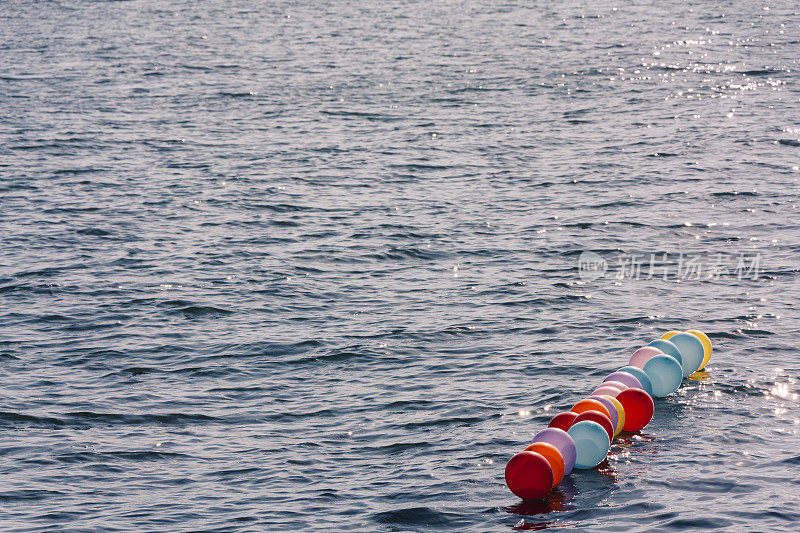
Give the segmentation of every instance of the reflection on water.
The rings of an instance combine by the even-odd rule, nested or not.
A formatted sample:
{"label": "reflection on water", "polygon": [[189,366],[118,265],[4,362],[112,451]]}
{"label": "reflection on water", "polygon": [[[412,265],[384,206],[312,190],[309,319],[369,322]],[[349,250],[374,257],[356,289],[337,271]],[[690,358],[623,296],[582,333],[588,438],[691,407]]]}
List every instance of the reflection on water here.
{"label": "reflection on water", "polygon": [[[503,508],[506,512],[525,516],[546,515],[550,513],[572,511],[579,508],[597,508],[614,491],[617,483],[617,472],[610,460],[606,458],[597,468],[586,470],[575,470],[554,489],[547,498],[540,500],[525,501]],[[553,521],[533,521],[522,519],[513,525],[512,529],[525,530],[536,530],[551,527],[564,527],[568,522],[557,523]]]}
{"label": "reflection on water", "polygon": [[626,448],[636,444],[655,442],[656,438],[652,434],[638,432],[632,433],[623,432],[618,436],[614,442],[614,445],[622,448]]}
{"label": "reflection on water", "polygon": [[[600,507],[617,486],[619,478],[615,463],[633,454],[654,454],[658,453],[658,446],[654,444],[656,439],[652,434],[638,432],[634,433],[624,432],[617,436],[607,457],[596,468],[585,470],[574,469],[545,499],[525,501],[503,508],[507,513],[527,516],[544,515],[556,512],[570,511],[579,508],[583,509]],[[511,526],[517,530],[538,530],[553,527],[564,527],[568,523],[557,523],[553,521],[531,521],[523,519]],[[637,471],[627,471],[626,477],[636,476]]]}
{"label": "reflection on water", "polygon": [[565,477],[561,483],[544,499],[523,501],[503,509],[512,514],[529,515],[546,514],[551,512],[568,510],[570,503],[580,491],[571,477]]}
{"label": "reflection on water", "polygon": [[[506,512],[525,516],[546,515],[555,512],[563,512],[575,508],[570,504],[580,492],[571,477],[566,477],[545,499],[524,501],[504,508]],[[540,530],[555,527],[564,527],[565,524],[558,524],[551,520],[547,521],[532,521],[523,518],[511,526],[513,530]]]}
{"label": "reflection on water", "polygon": [[530,522],[524,519],[522,519],[511,527],[514,530],[541,530],[558,527],[566,527],[570,525],[566,523],[562,524],[558,524],[553,522],[548,521],[538,522]]}
{"label": "reflection on water", "polygon": [[611,483],[617,483],[617,472],[612,465],[607,457],[606,459],[597,466],[597,473],[600,477],[607,478],[607,481]]}

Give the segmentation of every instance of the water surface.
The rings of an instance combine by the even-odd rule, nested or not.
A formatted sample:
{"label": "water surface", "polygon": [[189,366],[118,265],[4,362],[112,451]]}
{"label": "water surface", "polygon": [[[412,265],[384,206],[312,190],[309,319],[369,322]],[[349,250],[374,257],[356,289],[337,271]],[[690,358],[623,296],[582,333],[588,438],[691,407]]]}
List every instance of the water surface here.
{"label": "water surface", "polygon": [[[266,530],[485,531],[554,527],[597,530],[798,530],[798,392],[800,97],[798,57],[800,14],[793,2],[485,2],[476,0],[427,2],[9,1],[0,3],[0,519],[3,531],[262,531]],[[558,412],[581,398],[636,349],[667,330],[693,327],[708,332],[717,349],[707,372],[656,404],[656,417],[643,433],[618,441],[603,469],[574,474],[545,502],[522,505],[503,485],[504,463]],[[577,260],[587,250],[602,256],[609,268],[598,280],[582,279]]]}

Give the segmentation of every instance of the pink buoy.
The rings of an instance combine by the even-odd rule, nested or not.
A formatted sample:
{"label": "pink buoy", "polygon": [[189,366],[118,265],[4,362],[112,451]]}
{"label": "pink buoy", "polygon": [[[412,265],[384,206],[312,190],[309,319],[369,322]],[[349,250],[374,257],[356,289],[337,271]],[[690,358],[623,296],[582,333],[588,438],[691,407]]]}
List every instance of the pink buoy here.
{"label": "pink buoy", "polygon": [[628,364],[637,368],[643,369],[647,361],[651,358],[657,355],[663,355],[662,351],[656,348],[648,346],[646,346],[636,350],[632,355]]}
{"label": "pink buoy", "polygon": [[622,390],[616,387],[603,385],[599,387],[592,392],[590,396],[607,395],[612,397],[616,397]]}
{"label": "pink buoy", "polygon": [[630,388],[642,388],[641,382],[633,375],[629,373],[617,371],[611,374],[604,379],[604,383],[609,382],[620,382],[624,384]]}
{"label": "pink buoy", "polygon": [[623,382],[611,380],[609,381],[602,382],[600,386],[611,386],[617,388],[621,391],[626,389],[630,387],[630,386]]}
{"label": "pink buoy", "polygon": [[592,395],[599,395],[608,394],[615,397],[618,393],[628,388],[628,386],[622,382],[612,381],[602,382],[592,393]]}

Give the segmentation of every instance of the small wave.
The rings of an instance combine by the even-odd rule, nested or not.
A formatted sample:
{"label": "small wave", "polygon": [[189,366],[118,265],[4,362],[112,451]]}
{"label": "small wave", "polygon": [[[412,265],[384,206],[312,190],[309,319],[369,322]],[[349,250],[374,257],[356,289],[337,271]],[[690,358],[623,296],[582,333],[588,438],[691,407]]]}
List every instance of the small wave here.
{"label": "small wave", "polygon": [[155,373],[163,372],[159,369],[147,367],[130,367],[119,371],[112,374],[108,374],[106,377],[113,375],[121,375],[128,374],[126,375],[136,376]]}
{"label": "small wave", "polygon": [[371,253],[361,256],[364,259],[373,259],[379,261],[401,261],[409,259],[414,259],[431,260],[439,257],[444,254],[439,250],[420,248],[402,248],[392,247],[385,252],[375,253]]}
{"label": "small wave", "polygon": [[391,115],[367,112],[349,111],[338,111],[324,110],[320,112],[324,115],[336,117],[356,118],[365,119],[369,121],[382,122],[392,122],[403,121],[407,119],[405,116]]}
{"label": "small wave", "polygon": [[651,484],[665,487],[674,490],[693,492],[711,493],[715,494],[722,493],[747,493],[759,491],[761,487],[755,484],[751,484],[734,481],[725,480],[703,479],[680,480],[659,481],[650,481]]}
{"label": "small wave", "polygon": [[249,203],[242,206],[244,209],[257,210],[266,210],[278,213],[280,213],[310,211],[316,209],[312,207],[292,204],[280,203],[276,204],[256,203]]}
{"label": "small wave", "polygon": [[86,411],[64,413],[58,417],[50,416],[38,416],[12,412],[0,412],[0,424],[14,425],[18,424],[33,425],[56,426],[56,427],[93,425],[99,423],[107,425],[120,425],[143,426],[158,424],[181,426],[214,422],[218,423],[219,419],[207,415],[199,414],[171,413],[161,414],[134,414],[112,413],[101,413]]}
{"label": "small wave", "polygon": [[370,451],[374,452],[378,451],[390,455],[397,455],[410,450],[417,450],[434,447],[435,444],[425,441],[419,441],[417,442],[400,442],[384,445],[382,445],[370,448]]}
{"label": "small wave", "polygon": [[579,256],[585,252],[592,252],[601,255],[606,254],[619,253],[623,253],[623,250],[619,248],[594,248],[592,249],[568,250],[560,253],[561,256],[566,257],[574,257]]}
{"label": "small wave", "polygon": [[177,313],[189,317],[198,317],[220,315],[230,315],[234,313],[233,311],[212,306],[205,306],[182,300],[171,300],[159,303],[161,307],[172,308],[167,313]]}
{"label": "small wave", "polygon": [[590,205],[585,206],[590,209],[602,209],[606,208],[629,207],[641,207],[647,204],[641,201],[617,200],[615,201],[608,202],[600,204]]}
{"label": "small wave", "polygon": [[247,467],[249,468],[228,469],[205,473],[204,476],[209,477],[233,478],[240,476],[257,472],[259,472],[261,469],[254,467]]}
{"label": "small wave", "polygon": [[657,316],[637,316],[633,317],[627,317],[615,319],[609,319],[608,322],[611,323],[623,324],[640,323],[656,323],[660,322],[661,318]]}
{"label": "small wave", "polygon": [[776,335],[776,333],[772,331],[760,329],[752,329],[742,328],[737,331],[746,336],[758,336],[756,337]]}
{"label": "small wave", "polygon": [[63,497],[64,493],[59,491],[47,490],[41,490],[30,489],[26,490],[20,490],[0,492],[0,502],[8,503],[19,502],[27,502],[48,499],[48,498]]}
{"label": "small wave", "polygon": [[95,213],[101,211],[101,207],[54,207],[43,210],[44,213],[49,214],[61,214],[65,213],[69,214],[80,213]]}
{"label": "small wave", "polygon": [[252,92],[227,92],[223,91],[216,94],[221,97],[230,98],[257,98],[259,95]]}
{"label": "small wave", "polygon": [[322,362],[331,363],[348,361],[353,360],[357,360],[362,361],[367,359],[371,359],[375,357],[381,357],[385,355],[382,351],[378,351],[362,347],[354,347],[338,349],[325,354],[314,354],[287,361],[285,363],[293,365]]}
{"label": "small wave", "polygon": [[207,163],[193,162],[176,162],[174,163],[170,163],[165,165],[166,168],[175,169],[188,169],[201,170],[210,169],[211,165]]}
{"label": "small wave", "polygon": [[[310,352],[316,348],[324,346],[326,342],[316,339],[301,340],[303,341],[282,343],[278,342],[265,342],[242,344],[222,344],[217,347],[214,354],[207,357],[206,360],[213,360],[223,358],[228,359],[231,353],[236,353],[238,358],[262,358],[267,357],[273,360],[280,356],[303,354]],[[287,362],[291,363],[301,361],[297,359]],[[313,360],[313,357],[309,357],[308,360]]]}
{"label": "small wave", "polygon": [[78,463],[88,463],[112,460],[139,461],[155,461],[172,459],[177,458],[190,458],[191,456],[182,453],[147,451],[122,451],[100,452],[78,452],[55,455],[55,459],[60,462],[69,464]]}
{"label": "small wave", "polygon": [[102,172],[110,170],[109,168],[97,167],[86,167],[82,168],[60,169],[53,171],[53,175],[71,175],[69,176],[91,173]]}
{"label": "small wave", "polygon": [[273,220],[269,222],[272,226],[281,227],[299,227],[303,225],[302,223],[296,221],[288,220]]}
{"label": "small wave", "polygon": [[101,228],[86,228],[77,230],[76,229],[76,233],[83,235],[92,236],[107,236],[112,234],[112,232],[105,230]]}
{"label": "small wave", "polygon": [[0,412],[0,423],[16,423],[21,422],[37,424],[61,426],[65,424],[64,420],[51,417],[40,417],[11,412]]}
{"label": "small wave", "polygon": [[101,422],[107,424],[134,425],[149,425],[153,424],[176,425],[184,425],[201,422],[211,422],[219,420],[204,414],[170,413],[162,414],[143,414],[139,415],[131,414],[109,413],[101,413],[88,411],[69,412],[64,417],[73,422]]}
{"label": "small wave", "polygon": [[521,300],[513,300],[497,302],[493,304],[507,307],[524,306],[531,306],[550,305],[559,303],[563,303],[588,300],[586,295],[577,295],[567,294],[554,297],[548,297],[532,298]]}
{"label": "small wave", "polygon": [[374,514],[373,517],[379,523],[388,525],[437,528],[442,528],[451,530],[465,524],[462,515],[455,513],[446,513],[427,507],[414,507],[382,512]]}
{"label": "small wave", "polygon": [[[410,430],[433,427],[461,425],[469,426],[487,420],[483,417],[454,417],[452,418],[447,418],[423,421],[419,422],[410,422],[398,425],[400,427]],[[500,417],[500,414],[491,415],[491,418]]]}
{"label": "small wave", "polygon": [[682,531],[687,530],[703,531],[708,530],[732,527],[735,523],[733,521],[716,516],[713,517],[703,518],[679,519],[673,520],[663,525],[663,527]]}
{"label": "small wave", "polygon": [[[733,396],[739,396],[762,397],[769,391],[769,387],[759,386],[754,386],[743,384],[725,384],[723,383],[718,385],[718,391],[724,394],[729,394]],[[730,436],[736,437],[736,432],[730,432]]]}
{"label": "small wave", "polygon": [[403,412],[422,410],[429,410],[432,405],[437,403],[431,400],[398,400],[385,405],[384,408],[390,410],[399,410]]}
{"label": "small wave", "polygon": [[17,284],[12,283],[8,285],[0,286],[0,293],[11,293],[15,292],[48,295],[52,295],[63,290],[58,284],[51,283],[37,284],[25,284],[21,283]]}
{"label": "small wave", "polygon": [[753,336],[757,337],[775,335],[775,333],[771,331],[758,329],[753,329],[741,328],[731,332],[717,332],[709,333],[708,336],[713,339],[741,339],[742,337]]}
{"label": "small wave", "polygon": [[775,73],[780,71],[775,70],[759,69],[743,71],[740,73],[747,76],[767,76]]}
{"label": "small wave", "polygon": [[723,191],[719,192],[711,193],[711,196],[720,197],[735,197],[740,196],[751,197],[755,197],[759,196],[759,193],[755,191]]}
{"label": "small wave", "polygon": [[28,277],[46,277],[58,275],[69,270],[79,270],[86,269],[87,265],[84,263],[76,263],[74,264],[66,265],[59,267],[48,267],[36,270],[27,271],[23,271],[15,274],[15,276],[23,278]]}
{"label": "small wave", "polygon": [[390,168],[401,170],[416,171],[446,170],[449,170],[453,167],[445,165],[438,165],[430,163],[412,163],[408,164],[398,164],[390,165]]}

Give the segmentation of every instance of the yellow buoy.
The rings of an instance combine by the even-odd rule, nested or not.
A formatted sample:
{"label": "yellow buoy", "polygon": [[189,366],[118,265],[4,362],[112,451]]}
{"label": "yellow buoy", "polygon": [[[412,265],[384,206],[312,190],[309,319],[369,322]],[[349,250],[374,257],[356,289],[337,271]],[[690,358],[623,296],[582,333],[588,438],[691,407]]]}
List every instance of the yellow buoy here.
{"label": "yellow buoy", "polygon": [[712,353],[712,345],[710,340],[708,336],[704,333],[698,330],[687,330],[687,332],[692,334],[698,337],[703,344],[704,352],[704,357],[700,367],[699,367],[698,371],[703,370],[706,365],[709,361]]}
{"label": "yellow buoy", "polygon": [[625,420],[625,413],[624,409],[622,405],[615,397],[608,395],[602,395],[609,399],[614,405],[617,411],[618,417],[617,423],[616,427],[614,431],[614,436],[617,436],[622,430],[624,426]]}

